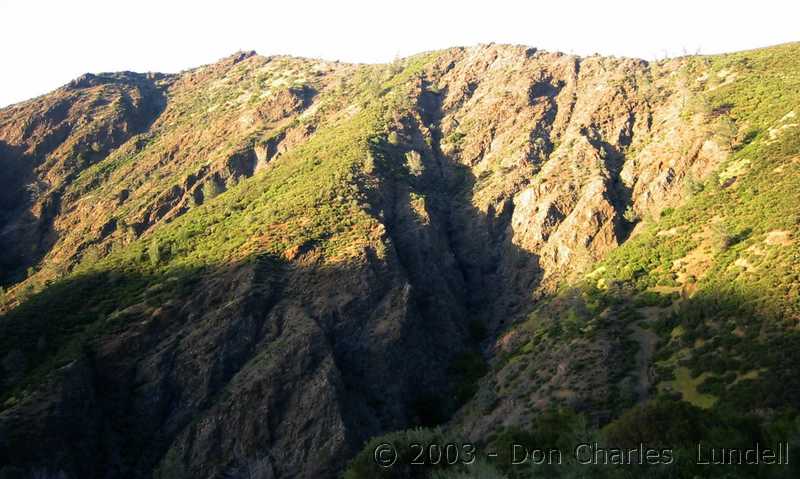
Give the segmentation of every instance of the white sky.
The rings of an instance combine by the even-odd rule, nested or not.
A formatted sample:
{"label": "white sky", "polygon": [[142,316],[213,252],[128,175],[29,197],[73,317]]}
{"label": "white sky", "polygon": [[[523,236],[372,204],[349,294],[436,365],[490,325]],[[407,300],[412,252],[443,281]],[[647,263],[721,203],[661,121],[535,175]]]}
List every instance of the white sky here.
{"label": "white sky", "polygon": [[123,70],[172,72],[209,63],[239,50],[255,50],[264,55],[281,53],[360,62],[387,62],[395,57],[441,48],[491,42],[524,44],[544,49],[583,54],[598,53],[651,59],[686,52],[719,53],[800,40],[800,2],[793,0],[674,0],[664,3],[645,0],[584,1],[576,0],[525,1],[493,0],[483,2],[427,0],[318,1],[282,0],[276,2],[264,1],[220,0],[216,2],[152,0],[118,1],[74,0],[70,1],[0,0],[0,107],[43,94],[84,73]]}

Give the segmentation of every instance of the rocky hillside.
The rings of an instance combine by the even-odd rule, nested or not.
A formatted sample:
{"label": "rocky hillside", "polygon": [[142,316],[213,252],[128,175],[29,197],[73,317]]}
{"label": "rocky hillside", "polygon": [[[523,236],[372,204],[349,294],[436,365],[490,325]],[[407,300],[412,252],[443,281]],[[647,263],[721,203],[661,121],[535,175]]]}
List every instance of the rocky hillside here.
{"label": "rocky hillside", "polygon": [[800,318],[799,174],[800,46],[793,44],[753,52],[660,61],[570,56],[517,46],[491,45],[426,53],[385,65],[358,65],[241,53],[204,67],[172,75],[126,73],[86,75],[49,94],[0,111],[0,470],[9,477],[335,477],[371,437],[406,427],[441,425],[475,441],[486,441],[504,427],[526,427],[551,405],[567,406],[602,426],[636,404],[662,394],[708,408],[730,405],[766,415],[797,403],[797,322]]}

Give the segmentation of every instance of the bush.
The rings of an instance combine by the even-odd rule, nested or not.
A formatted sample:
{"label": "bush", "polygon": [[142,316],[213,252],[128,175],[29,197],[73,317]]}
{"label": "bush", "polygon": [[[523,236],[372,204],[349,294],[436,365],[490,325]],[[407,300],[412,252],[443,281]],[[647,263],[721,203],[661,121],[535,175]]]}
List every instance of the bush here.
{"label": "bush", "polygon": [[634,223],[639,222],[641,218],[638,212],[635,211],[632,206],[628,206],[624,212],[623,217],[626,221],[630,223]]}
{"label": "bush", "polygon": [[[428,445],[460,444],[457,440],[447,435],[440,429],[420,429],[394,432],[371,439],[349,464],[344,474],[344,479],[418,479],[429,478],[432,471],[456,467],[458,465],[448,465],[446,460],[433,465],[427,456],[423,455],[421,464],[416,463],[419,458],[420,447],[427,449]],[[397,454],[396,462],[390,467],[381,467],[376,462],[376,450],[380,447],[391,447]]]}
{"label": "bush", "polygon": [[721,251],[725,251],[726,250],[735,243],[735,237],[726,226],[720,223],[714,223],[711,228],[713,236],[713,241],[716,248]]}
{"label": "bush", "polygon": [[155,267],[170,257],[170,244],[156,238],[151,241],[148,250],[148,255],[151,265]]}
{"label": "bush", "polygon": [[451,468],[441,471],[434,472],[431,479],[473,479],[477,478],[484,479],[508,479],[492,465],[483,461],[479,461],[466,467],[466,470]]}
{"label": "bush", "polygon": [[604,440],[615,447],[637,447],[641,444],[646,444],[652,447],[674,447],[684,445],[690,447],[694,446],[708,434],[707,414],[701,409],[683,401],[676,402],[663,399],[658,399],[635,407],[625,413],[615,421],[606,426],[602,432]]}
{"label": "bush", "polygon": [[702,181],[696,180],[691,174],[688,175],[686,180],[685,187],[687,194],[691,195],[695,195],[701,193],[704,189],[704,185]]}
{"label": "bush", "polygon": [[218,184],[216,180],[212,178],[212,179],[205,183],[202,188],[203,196],[203,201],[207,201],[217,196],[223,192],[223,188]]}
{"label": "bush", "polygon": [[455,394],[458,405],[462,405],[468,401],[474,396],[478,389],[478,382],[488,371],[485,360],[481,354],[477,352],[465,352],[456,357],[450,367],[450,372],[454,377],[456,381]]}

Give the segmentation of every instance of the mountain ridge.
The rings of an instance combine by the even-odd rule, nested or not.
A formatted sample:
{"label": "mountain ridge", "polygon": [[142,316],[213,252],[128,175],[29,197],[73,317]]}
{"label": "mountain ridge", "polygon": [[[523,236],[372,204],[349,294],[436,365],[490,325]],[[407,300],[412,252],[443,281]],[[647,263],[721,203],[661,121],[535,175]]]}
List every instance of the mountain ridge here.
{"label": "mountain ridge", "polygon": [[[3,389],[0,428],[0,456],[9,464],[86,477],[111,474],[128,477],[216,477],[258,466],[276,477],[331,477],[373,435],[416,425],[435,425],[455,414],[454,425],[486,438],[505,418],[524,425],[532,414],[513,400],[529,382],[494,391],[511,374],[531,336],[518,327],[528,324],[544,355],[529,364],[556,370],[547,389],[535,384],[535,410],[558,402],[613,418],[648,394],[650,383],[639,375],[594,374],[599,384],[582,393],[572,386],[587,374],[565,374],[594,318],[613,318],[609,327],[594,327],[605,358],[588,355],[588,363],[650,363],[657,350],[635,360],[627,335],[648,336],[636,328],[638,287],[672,274],[644,261],[641,272],[606,266],[589,290],[566,291],[621,246],[673,237],[652,229],[698,198],[745,184],[757,160],[744,164],[741,152],[766,151],[764,165],[792,154],[790,117],[764,106],[766,95],[737,97],[752,82],[768,83],[794,105],[798,71],[790,59],[798,46],[791,44],[760,51],[654,62],[551,54],[526,47],[491,45],[426,53],[384,65],[356,65],[239,53],[211,65],[168,76],[133,74],[131,84],[85,76],[51,95],[0,110],[0,155],[14,169],[4,169],[2,234],[4,295],[2,327]],[[29,447],[56,431],[81,446],[49,458]],[[700,273],[710,262],[700,250],[673,274]],[[773,241],[794,252],[793,226],[775,224]],[[87,432],[70,422],[81,410],[92,417]],[[646,301],[680,309],[671,292]],[[733,231],[721,256],[740,250]],[[611,295],[601,284],[634,283]],[[638,398],[619,393],[620,385],[640,392]],[[780,256],[790,278],[796,264]],[[326,451],[317,462],[307,460],[314,451]]]}

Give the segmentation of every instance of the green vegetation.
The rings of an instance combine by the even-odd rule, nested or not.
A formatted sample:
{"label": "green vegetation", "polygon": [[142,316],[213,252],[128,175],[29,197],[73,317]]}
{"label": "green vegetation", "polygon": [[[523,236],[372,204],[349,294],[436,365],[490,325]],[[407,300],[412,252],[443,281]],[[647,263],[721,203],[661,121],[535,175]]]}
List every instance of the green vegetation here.
{"label": "green vegetation", "polygon": [[[795,134],[772,134],[789,112],[800,105],[800,63],[791,45],[766,50],[703,58],[710,79],[719,79],[719,84],[698,93],[714,113],[731,122],[724,128],[746,131],[730,135],[742,140],[720,172],[701,182],[689,177],[686,184],[692,195],[683,206],[666,211],[641,234],[613,252],[603,261],[592,281],[600,285],[618,284],[626,294],[639,297],[661,287],[674,287],[692,296],[688,299],[671,298],[659,306],[680,305],[666,322],[686,332],[671,338],[672,328],[659,327],[661,342],[656,354],[660,371],[672,370],[674,381],[667,375],[659,387],[675,386],[687,400],[706,406],[713,404],[712,396],[697,393],[697,387],[713,379],[721,402],[734,401],[744,409],[766,403],[800,405],[790,394],[781,394],[778,389],[796,390],[795,384],[780,372],[797,364],[798,333],[792,325],[800,313],[800,244],[786,232],[796,232],[800,213],[800,167],[795,159],[800,155],[800,140]],[[763,367],[775,372],[775,376],[736,381],[739,375]],[[751,395],[754,385],[780,395],[780,401]],[[663,231],[677,231],[677,234],[657,234]],[[785,359],[779,367],[776,354]],[[731,74],[735,81],[722,81]]]}
{"label": "green vegetation", "polygon": [[454,360],[450,368],[451,375],[456,383],[455,392],[456,401],[458,405],[462,405],[472,398],[477,391],[478,387],[478,381],[486,374],[487,370],[486,362],[480,353],[476,352],[468,352],[460,355]]}
{"label": "green vegetation", "polygon": [[[444,449],[446,444],[456,444],[455,437],[446,433],[440,429],[415,429],[396,432],[371,439],[351,462],[343,476],[344,479],[367,479],[392,478],[403,479],[428,478],[433,471],[453,467],[458,467],[457,464],[448,464],[445,451],[444,460],[440,460],[437,449],[440,445]],[[390,467],[382,467],[376,463],[376,451],[379,447],[389,449],[396,454],[396,462]],[[459,447],[457,451],[458,455],[456,463],[460,463],[462,459],[468,460],[470,450]],[[433,459],[429,453],[432,445],[434,450]],[[450,453],[453,458],[455,453]]]}
{"label": "green vegetation", "polygon": [[712,407],[718,398],[711,395],[698,392],[698,386],[706,380],[707,372],[696,378],[692,378],[689,368],[684,367],[679,367],[675,372],[675,381],[665,381],[659,384],[665,390],[674,390],[680,393],[682,398],[686,401],[692,404],[705,409]]}
{"label": "green vegetation", "polygon": [[[642,235],[611,254],[605,263],[604,281],[624,280],[641,290],[672,281],[676,262],[682,260],[688,263],[695,259],[709,262],[709,269],[697,281],[692,298],[684,302],[671,321],[688,331],[678,338],[665,338],[659,356],[676,362],[680,351],[690,369],[678,368],[676,376],[680,389],[694,399],[693,386],[708,374],[725,375],[728,371],[739,372],[761,367],[774,367],[776,373],[797,364],[793,349],[798,337],[790,319],[798,315],[800,256],[797,241],[769,240],[789,231],[796,231],[800,210],[797,193],[800,183],[797,163],[792,161],[800,152],[800,142],[796,135],[786,134],[773,138],[768,133],[793,106],[800,105],[800,63],[789,47],[711,58],[711,75],[724,70],[736,73],[737,80],[707,93],[708,102],[718,110],[729,111],[737,125],[748,125],[747,142],[721,167],[721,171],[736,171],[726,179],[735,178],[735,187],[726,187],[713,176],[706,181],[703,188],[693,188],[695,194],[685,206],[676,209],[653,225]],[[795,389],[780,373],[772,378],[753,379],[761,387],[777,392],[779,381],[784,388]],[[744,408],[748,400],[758,403],[765,400],[746,393],[747,401],[731,390],[724,393],[723,401],[734,398]],[[654,234],[672,228],[685,228],[681,235],[667,236]],[[742,382],[733,385],[734,376],[728,375],[727,386],[744,393]],[[770,356],[777,348],[785,360],[782,367]],[[779,394],[786,402],[798,406],[790,395]],[[704,249],[703,237],[708,237],[710,249]],[[754,264],[743,271],[740,265]],[[708,406],[709,400],[697,400]]]}
{"label": "green vegetation", "polygon": [[[637,401],[632,389],[637,355],[643,346],[628,339],[633,323],[658,336],[650,362],[652,378],[648,394],[683,400],[722,421],[719,426],[735,438],[742,425],[731,411],[746,415],[758,411],[750,420],[764,430],[786,413],[800,410],[800,333],[796,327],[800,312],[800,196],[800,136],[784,125],[796,122],[792,113],[800,114],[800,65],[795,45],[692,60],[685,74],[693,81],[704,71],[711,80],[694,88],[699,102],[686,108],[702,108],[717,119],[715,139],[730,143],[731,155],[716,172],[703,179],[685,178],[687,198],[681,205],[663,209],[658,219],[647,219],[633,238],[609,254],[583,280],[566,285],[553,297],[541,302],[525,323],[514,328],[528,340],[518,342],[514,349],[491,362],[499,378],[520,374],[518,364],[543,364],[559,361],[575,369],[574,363],[599,360],[582,353],[601,340],[611,345],[611,354],[603,359],[603,370],[609,372],[609,394],[592,394],[597,399],[588,410],[610,410],[612,418],[621,415]],[[536,370],[512,391],[525,397],[544,387],[555,372]],[[586,388],[586,380],[570,378],[569,388]],[[550,404],[563,404],[557,395],[549,393]],[[631,209],[624,214],[627,222],[636,220]]]}
{"label": "green vegetation", "polygon": [[[409,106],[407,90],[414,85],[410,81],[425,64],[426,56],[411,58],[401,74],[386,76],[383,66],[365,68],[323,103],[343,101],[348,93],[358,90],[363,106],[357,114],[333,120],[307,141],[288,153],[265,173],[240,181],[222,194],[215,189],[204,202],[173,221],[102,258],[85,257],[72,273],[36,294],[4,316],[0,329],[0,358],[19,350],[26,361],[13,386],[5,389],[0,404],[13,397],[25,394],[24,389],[39,383],[55,368],[79,357],[84,347],[116,321],[125,321],[123,311],[130,306],[144,303],[157,305],[181,298],[206,276],[237,264],[258,261],[265,257],[279,258],[292,249],[312,246],[320,251],[324,261],[332,263],[346,262],[369,246],[380,256],[384,255],[377,222],[368,211],[365,194],[372,185],[371,173],[375,167],[374,156],[386,142],[388,116]],[[129,210],[127,205],[119,209],[122,217]],[[113,163],[122,157],[116,156],[106,160]]]}
{"label": "green vegetation", "polygon": [[[750,448],[756,443],[773,448],[777,442],[800,436],[800,418],[793,415],[781,415],[766,423],[756,416],[722,411],[708,412],[684,402],[660,398],[632,408],[616,420],[600,428],[592,427],[583,416],[566,409],[543,411],[528,428],[513,427],[500,429],[488,439],[475,442],[438,430],[413,430],[393,433],[370,440],[347,468],[344,479],[404,477],[443,479],[472,478],[538,479],[543,478],[591,478],[617,479],[637,477],[664,478],[716,477],[723,478],[790,478],[800,471],[790,460],[789,465],[716,466],[697,464],[697,444],[721,448]],[[374,449],[389,444],[398,452],[397,461],[392,467],[384,468],[375,463]],[[419,451],[446,444],[451,444],[450,465],[444,456],[433,465],[428,455],[418,455]],[[657,451],[655,464],[639,464],[638,450],[641,445]],[[531,455],[534,450],[543,451],[535,461]],[[790,455],[800,450],[797,446],[791,446]],[[524,450],[530,451],[526,460]]]}
{"label": "green vegetation", "polygon": [[209,200],[214,198],[224,191],[222,187],[212,178],[211,180],[204,184],[202,189],[204,201]]}
{"label": "green vegetation", "polygon": [[[796,46],[781,46],[769,50],[691,59],[681,73],[694,91],[685,117],[700,114],[711,119],[711,135],[732,154],[714,174],[702,179],[685,177],[686,201],[644,221],[632,206],[622,214],[627,224],[642,223],[634,237],[608,255],[592,272],[542,301],[509,336],[509,346],[487,365],[482,354],[467,351],[448,364],[453,388],[449,400],[423,395],[410,401],[412,424],[440,424],[450,415],[450,406],[467,404],[464,414],[491,414],[500,398],[515,397],[530,415],[515,428],[502,428],[476,444],[499,451],[497,461],[413,464],[412,444],[466,443],[448,430],[426,429],[398,432],[370,440],[345,473],[347,479],[383,477],[532,477],[631,477],[631,471],[615,467],[582,468],[573,461],[559,467],[512,466],[509,451],[513,444],[570,449],[577,441],[597,441],[609,447],[632,447],[641,443],[676,446],[677,463],[669,467],[634,469],[638,477],[713,477],[724,472],[699,469],[690,461],[697,441],[735,445],[800,438],[797,417],[800,406],[800,268],[800,138],[792,119],[800,114],[800,61]],[[280,60],[253,68],[230,66],[221,77],[195,72],[203,88],[176,90],[174,106],[153,131],[136,137],[84,170],[65,191],[65,197],[91,196],[115,208],[115,222],[125,234],[110,245],[110,255],[93,244],[81,243],[79,265],[52,284],[38,282],[39,269],[28,270],[29,280],[13,294],[22,303],[3,316],[0,325],[0,356],[5,362],[0,411],[16,404],[65,365],[89,356],[93,342],[171,303],[188,300],[200,282],[239,265],[268,263],[278,269],[299,254],[313,251],[320,265],[346,264],[366,254],[385,257],[385,230],[369,196],[383,194],[381,178],[423,173],[420,157],[406,152],[409,168],[395,160],[402,140],[390,126],[413,107],[411,94],[432,55],[423,55],[387,66],[360,66],[321,93],[316,110],[301,118],[280,119],[263,128],[249,128],[245,109],[259,98],[313,89],[314,67]],[[204,168],[226,161],[256,145],[275,140],[297,125],[307,125],[307,137],[253,177],[200,175]],[[150,220],[144,204],[171,209],[194,183],[203,195],[188,210],[140,236],[135,231]],[[637,357],[647,342],[632,339],[633,331],[655,335],[651,348],[652,382],[638,391]],[[565,408],[578,392],[584,393],[602,381],[608,389],[591,390],[591,402],[579,405],[586,411],[603,411],[608,417],[588,419]],[[725,469],[727,477],[797,477],[797,470]],[[381,468],[374,462],[374,448],[387,442],[400,451],[397,467]],[[411,191],[412,204],[423,222],[431,198]],[[473,321],[466,325],[475,345],[487,337],[486,325]],[[467,195],[472,179],[453,174],[454,190]],[[504,176],[503,169],[485,171],[476,181],[485,183]],[[455,130],[444,141],[459,149],[466,135]],[[577,380],[592,374],[599,363],[607,370],[598,382]],[[213,122],[226,134],[196,132],[204,122]],[[556,390],[549,381],[557,375],[577,379]],[[88,166],[93,155],[80,151],[73,159]],[[544,411],[538,399],[544,397],[557,409]],[[202,160],[182,163],[173,159],[181,155]],[[7,293],[0,288],[0,304],[7,303]],[[169,148],[180,137],[183,150]],[[644,396],[658,399],[636,405]],[[604,428],[589,426],[611,420]],[[127,107],[115,102],[114,112]]]}

